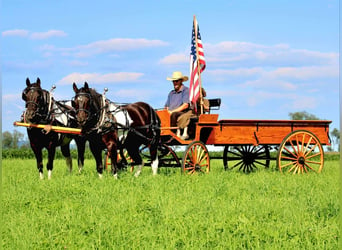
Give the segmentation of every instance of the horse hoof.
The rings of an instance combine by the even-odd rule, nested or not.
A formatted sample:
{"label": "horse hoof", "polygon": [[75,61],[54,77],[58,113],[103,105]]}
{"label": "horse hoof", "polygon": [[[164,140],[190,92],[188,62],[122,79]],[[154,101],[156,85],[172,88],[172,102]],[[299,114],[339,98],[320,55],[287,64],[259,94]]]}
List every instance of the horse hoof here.
{"label": "horse hoof", "polygon": [[99,179],[102,179],[103,177],[103,175],[101,174],[99,174]]}
{"label": "horse hoof", "polygon": [[43,181],[44,177],[43,173],[40,173],[39,175],[41,181],[42,179]]}
{"label": "horse hoof", "polygon": [[114,179],[118,179],[118,174],[115,174],[113,175]]}

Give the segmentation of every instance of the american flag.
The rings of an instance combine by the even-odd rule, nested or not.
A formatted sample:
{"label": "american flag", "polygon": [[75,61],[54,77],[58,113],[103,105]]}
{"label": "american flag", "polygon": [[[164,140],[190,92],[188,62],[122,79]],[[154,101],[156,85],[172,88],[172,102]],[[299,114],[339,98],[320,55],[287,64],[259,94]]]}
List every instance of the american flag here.
{"label": "american flag", "polygon": [[[199,30],[199,27],[196,18],[194,17],[193,27],[192,32],[191,49],[190,56],[190,82],[189,87],[190,89],[189,94],[189,98],[196,110],[196,103],[198,99],[200,96],[200,88],[201,82],[200,75],[204,70],[206,66],[206,64],[204,56],[203,47]],[[196,32],[197,34],[197,41],[196,40]],[[196,47],[196,41],[197,45]],[[197,29],[196,31],[194,30]]]}

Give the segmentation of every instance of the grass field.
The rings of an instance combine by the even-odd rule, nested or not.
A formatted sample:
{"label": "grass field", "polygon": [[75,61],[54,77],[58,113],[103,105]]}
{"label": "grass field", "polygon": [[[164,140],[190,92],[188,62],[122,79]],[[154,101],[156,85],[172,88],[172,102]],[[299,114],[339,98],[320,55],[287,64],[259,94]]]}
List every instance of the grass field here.
{"label": "grass field", "polygon": [[263,170],[248,175],[237,172],[224,172],[221,161],[211,161],[212,168],[210,174],[193,176],[182,176],[179,169],[168,171],[162,167],[158,176],[151,176],[151,168],[144,168],[141,176],[135,179],[130,172],[121,172],[119,180],[114,180],[107,172],[102,180],[98,179],[93,160],[86,160],[84,171],[80,176],[75,169],[72,175],[68,174],[63,160],[56,160],[52,180],[39,180],[34,160],[7,159],[2,161],[2,249],[338,249],[339,231],[338,215],[340,210],[339,195],[339,182],[340,172],[338,160],[326,161],[322,174],[309,174],[298,176],[288,176],[275,171],[273,162],[270,170]]}

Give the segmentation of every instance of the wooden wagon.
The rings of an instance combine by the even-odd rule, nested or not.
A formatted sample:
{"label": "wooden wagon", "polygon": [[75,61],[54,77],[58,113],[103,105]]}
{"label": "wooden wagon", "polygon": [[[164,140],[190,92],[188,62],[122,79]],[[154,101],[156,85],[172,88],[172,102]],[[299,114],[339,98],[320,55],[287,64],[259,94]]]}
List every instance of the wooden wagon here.
{"label": "wooden wagon", "polygon": [[[190,174],[198,172],[210,172],[210,159],[222,159],[224,168],[228,170],[236,169],[247,173],[255,170],[259,168],[269,168],[271,160],[276,160],[276,165],[280,172],[286,172],[296,174],[312,172],[321,172],[324,164],[324,156],[323,145],[330,145],[329,130],[329,125],[332,121],[322,120],[262,120],[218,119],[218,114],[202,114],[197,117],[193,118],[189,126],[190,140],[183,140],[175,135],[174,128],[170,127],[170,114],[165,110],[158,110],[157,112],[161,120],[160,166],[173,167],[181,167],[182,172]],[[222,157],[211,157],[207,147],[208,145],[219,146],[224,146]],[[182,158],[173,150],[174,146],[185,146]],[[220,101],[216,102],[216,106],[211,108],[218,108]]]}

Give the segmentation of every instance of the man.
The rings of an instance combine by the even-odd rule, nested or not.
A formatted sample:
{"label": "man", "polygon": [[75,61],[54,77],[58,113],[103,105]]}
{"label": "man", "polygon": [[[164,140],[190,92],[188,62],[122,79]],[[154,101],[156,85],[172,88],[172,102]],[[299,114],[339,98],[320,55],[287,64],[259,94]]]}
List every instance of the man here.
{"label": "man", "polygon": [[[183,139],[187,139],[189,137],[187,133],[187,124],[183,122],[183,119],[177,119],[182,115],[188,112],[191,112],[190,107],[189,92],[189,88],[184,85],[183,86],[183,82],[187,81],[188,77],[183,75],[181,72],[177,71],[172,73],[172,77],[167,77],[167,81],[168,80],[173,82],[174,90],[170,91],[166,102],[165,107],[169,112],[171,116],[171,126],[174,127],[176,126],[180,128],[177,131],[177,136]],[[182,137],[180,135],[180,129],[184,129]]]}

